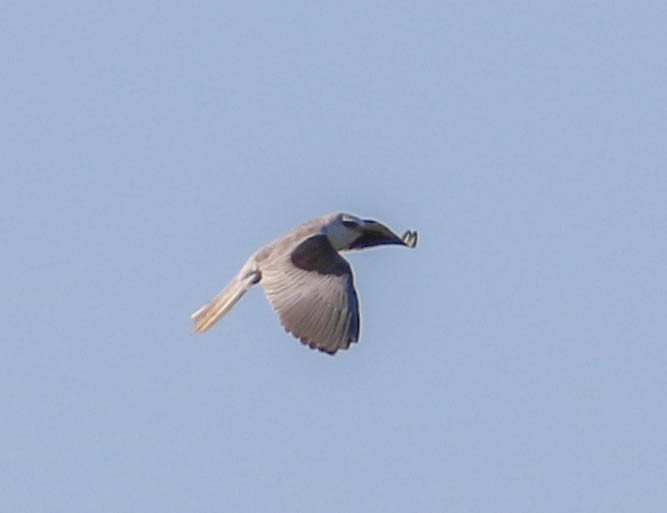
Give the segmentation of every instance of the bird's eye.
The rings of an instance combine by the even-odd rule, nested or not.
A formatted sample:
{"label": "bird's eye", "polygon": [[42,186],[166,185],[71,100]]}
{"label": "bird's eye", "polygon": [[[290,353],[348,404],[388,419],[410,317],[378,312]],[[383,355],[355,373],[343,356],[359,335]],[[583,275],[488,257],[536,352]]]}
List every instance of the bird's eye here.
{"label": "bird's eye", "polygon": [[354,221],[347,220],[343,220],[342,222],[345,227],[349,228],[353,228],[357,227],[357,223]]}

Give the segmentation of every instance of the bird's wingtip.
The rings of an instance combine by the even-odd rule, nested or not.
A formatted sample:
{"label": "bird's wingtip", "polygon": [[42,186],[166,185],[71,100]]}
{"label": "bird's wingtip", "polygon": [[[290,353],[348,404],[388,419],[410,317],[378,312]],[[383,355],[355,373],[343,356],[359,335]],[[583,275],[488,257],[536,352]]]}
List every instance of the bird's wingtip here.
{"label": "bird's wingtip", "polygon": [[418,232],[416,231],[407,230],[401,238],[403,242],[407,247],[414,248],[416,247],[418,240]]}

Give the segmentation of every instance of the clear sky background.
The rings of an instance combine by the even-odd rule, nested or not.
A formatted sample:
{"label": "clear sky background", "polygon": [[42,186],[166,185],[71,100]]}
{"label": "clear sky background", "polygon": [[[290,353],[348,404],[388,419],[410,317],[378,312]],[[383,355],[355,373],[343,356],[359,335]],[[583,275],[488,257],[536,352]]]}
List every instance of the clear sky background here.
{"label": "clear sky background", "polygon": [[[0,4],[0,232],[2,236],[2,360],[0,364],[0,511],[16,513],[169,512],[663,512],[667,510],[667,13],[665,2],[335,2],[90,2],[5,1]],[[337,210],[379,219],[399,232],[412,227],[421,233],[418,249],[386,248],[350,255],[363,308],[361,342],[334,357],[309,350],[283,331],[260,288],[253,289],[211,333],[193,337],[189,314],[219,290],[255,249],[304,220]]]}

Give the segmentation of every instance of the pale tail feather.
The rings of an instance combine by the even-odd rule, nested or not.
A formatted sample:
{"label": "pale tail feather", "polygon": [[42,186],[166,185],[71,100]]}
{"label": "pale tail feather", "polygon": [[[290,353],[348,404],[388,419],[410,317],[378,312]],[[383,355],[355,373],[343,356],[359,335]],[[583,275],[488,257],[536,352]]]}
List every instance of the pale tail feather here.
{"label": "pale tail feather", "polygon": [[257,283],[259,272],[244,275],[240,275],[236,277],[218,294],[208,303],[199,309],[191,315],[194,325],[192,330],[196,333],[206,332],[209,329],[235,305],[253,284]]}

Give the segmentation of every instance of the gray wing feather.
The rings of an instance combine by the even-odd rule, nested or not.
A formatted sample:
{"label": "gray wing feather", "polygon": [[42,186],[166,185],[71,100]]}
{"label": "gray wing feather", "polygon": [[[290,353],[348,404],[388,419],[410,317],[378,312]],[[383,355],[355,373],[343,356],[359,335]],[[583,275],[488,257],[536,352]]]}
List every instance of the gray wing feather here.
{"label": "gray wing feather", "polygon": [[349,265],[331,246],[326,236],[316,235],[299,244],[292,253],[263,262],[261,283],[271,304],[276,311],[284,328],[310,347],[333,354],[339,349],[345,349],[358,340],[359,328],[358,299],[354,288],[352,271]]}

